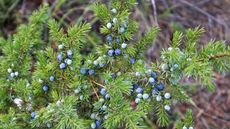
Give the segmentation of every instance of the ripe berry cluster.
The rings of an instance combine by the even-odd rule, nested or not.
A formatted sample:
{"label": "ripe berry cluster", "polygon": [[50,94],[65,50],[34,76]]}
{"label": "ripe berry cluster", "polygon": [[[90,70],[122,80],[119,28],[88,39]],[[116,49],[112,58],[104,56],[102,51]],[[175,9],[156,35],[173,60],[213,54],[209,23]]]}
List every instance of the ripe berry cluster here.
{"label": "ripe berry cluster", "polygon": [[[14,77],[18,77],[19,73],[18,71],[13,71],[12,68],[8,68],[7,71],[9,74],[9,78],[10,80],[14,78]],[[13,67],[14,67],[14,64],[10,65]]]}
{"label": "ripe berry cluster", "polygon": [[[59,66],[61,70],[62,68],[63,70],[68,66],[66,65],[71,65],[72,64],[72,60],[73,54],[72,50],[68,49],[66,53],[62,52],[59,53],[57,57],[58,60],[60,64]],[[64,46],[64,44],[63,46],[62,44],[58,46],[59,50],[63,50]]]}
{"label": "ripe berry cluster", "polygon": [[100,98],[98,102],[97,101],[95,105],[97,106],[94,106],[94,111],[91,115],[90,118],[94,120],[96,121],[92,123],[91,124],[91,128],[100,128],[101,125],[103,121],[104,120],[108,118],[108,114],[106,113],[107,107],[106,101],[110,98],[110,96],[107,92],[105,88],[101,88],[100,91],[100,96],[101,94],[102,98]]}
{"label": "ripe berry cluster", "polygon": [[[146,90],[145,92],[144,90],[138,83],[134,83],[133,85],[133,89],[132,87],[131,92],[134,93],[134,90],[136,94],[135,101],[136,104],[140,103],[143,98],[143,100],[147,100],[151,97],[150,96],[156,97],[156,101],[160,102],[161,100],[162,102],[163,96],[165,99],[169,99],[171,98],[171,94],[167,92],[165,93],[164,91],[165,87],[164,83],[157,81],[159,80],[158,78],[158,74],[156,72],[149,70],[145,73],[147,73],[146,77],[148,78],[147,80],[147,84],[149,84],[151,88],[150,87],[151,91],[151,94],[149,91],[149,88],[145,88]],[[170,110],[170,106],[166,104],[165,107],[164,105],[165,110],[169,111]],[[136,76],[138,75],[136,72]]]}
{"label": "ripe berry cluster", "polygon": [[115,56],[113,55],[118,56],[122,54],[122,52],[121,48],[124,49],[128,46],[127,45],[126,43],[119,44],[122,42],[121,35],[126,32],[125,31],[127,27],[126,23],[123,20],[121,25],[118,23],[120,22],[118,18],[116,18],[117,11],[116,9],[112,9],[111,11],[114,15],[114,17],[111,21],[106,24],[107,29],[112,33],[108,35],[106,39],[110,47],[110,48],[107,53],[110,57]]}

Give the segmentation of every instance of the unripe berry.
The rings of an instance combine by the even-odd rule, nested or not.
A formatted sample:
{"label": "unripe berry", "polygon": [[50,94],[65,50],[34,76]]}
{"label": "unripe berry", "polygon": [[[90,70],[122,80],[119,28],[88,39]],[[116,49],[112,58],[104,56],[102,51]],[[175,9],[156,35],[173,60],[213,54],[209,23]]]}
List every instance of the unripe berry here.
{"label": "unripe berry", "polygon": [[165,93],[164,97],[167,99],[169,99],[171,96],[171,94],[169,93]]}
{"label": "unripe berry", "polygon": [[112,24],[110,22],[106,24],[106,26],[109,30],[110,29],[112,28]]}
{"label": "unripe berry", "polygon": [[169,105],[165,105],[164,108],[165,110],[169,111],[171,109]]}
{"label": "unripe berry", "polygon": [[13,71],[11,70],[13,69],[9,68],[7,69],[8,73],[11,73]]}
{"label": "unripe berry", "polygon": [[83,100],[84,96],[82,94],[80,97],[80,100]]}
{"label": "unripe berry", "polygon": [[124,49],[128,46],[127,45],[126,43],[122,43],[121,47]]}
{"label": "unripe berry", "polygon": [[106,110],[107,108],[106,104],[105,106],[104,104],[102,107],[102,110]]}
{"label": "unripe berry", "polygon": [[142,98],[143,95],[140,93],[138,93],[137,96],[137,98]]}
{"label": "unripe berry", "polygon": [[67,52],[67,56],[72,56],[73,53],[72,50],[68,50]]}
{"label": "unripe berry", "polygon": [[58,44],[58,49],[61,49],[59,50],[63,49],[64,46],[61,44],[59,46]]}
{"label": "unripe berry", "polygon": [[140,73],[138,72],[135,73],[136,77],[140,77]]}
{"label": "unripe berry", "polygon": [[119,30],[120,33],[124,33],[125,32],[125,28],[123,27],[122,26]]}
{"label": "unripe berry", "polygon": [[162,100],[162,97],[159,95],[156,96],[156,101],[158,101],[158,102]]}
{"label": "unripe berry", "polygon": [[94,65],[98,65],[98,61],[96,59],[93,63]]}
{"label": "unripe berry", "polygon": [[113,20],[112,20],[114,24],[116,24],[118,20],[116,19],[118,18],[113,18]]}
{"label": "unripe berry", "polygon": [[182,129],[187,129],[186,125],[185,127],[184,125]]}
{"label": "unripe berry", "polygon": [[77,94],[81,92],[81,90],[82,89],[79,88],[75,89],[74,93],[75,92]]}
{"label": "unripe berry", "polygon": [[120,76],[121,74],[121,72],[117,72],[117,76]]}
{"label": "unripe berry", "polygon": [[173,66],[175,69],[179,67],[179,65],[178,64],[174,64],[174,66]]}
{"label": "unripe berry", "polygon": [[96,128],[96,124],[94,123],[92,123],[91,126],[92,129],[95,129]]}
{"label": "unripe berry", "polygon": [[143,99],[145,100],[149,98],[149,94],[145,93],[144,95],[143,93]]}
{"label": "unripe berry", "polygon": [[118,11],[114,8],[110,11],[112,11],[112,13],[116,14],[117,12]]}
{"label": "unripe berry", "polygon": [[94,113],[93,112],[90,116],[91,119],[95,119],[96,114]]}
{"label": "unripe berry", "polygon": [[72,64],[72,60],[68,59],[66,59],[66,64],[71,65]]}
{"label": "unripe berry", "polygon": [[162,71],[166,71],[168,69],[168,65],[166,64],[162,64],[161,67]]}
{"label": "unripe berry", "polygon": [[135,101],[135,103],[138,103],[142,100],[140,98],[136,98]]}
{"label": "unripe berry", "polygon": [[104,63],[100,62],[99,65],[100,67],[104,67],[106,65]]}
{"label": "unripe berry", "polygon": [[41,79],[38,80],[39,83],[43,83],[43,80]]}
{"label": "unripe berry", "polygon": [[20,74],[16,71],[15,73],[14,73],[16,77]]}
{"label": "unripe berry", "polygon": [[170,47],[169,46],[168,51],[172,51],[173,49],[174,48]]}
{"label": "unripe berry", "polygon": [[105,101],[102,97],[101,99],[100,97],[99,102],[103,103]]}

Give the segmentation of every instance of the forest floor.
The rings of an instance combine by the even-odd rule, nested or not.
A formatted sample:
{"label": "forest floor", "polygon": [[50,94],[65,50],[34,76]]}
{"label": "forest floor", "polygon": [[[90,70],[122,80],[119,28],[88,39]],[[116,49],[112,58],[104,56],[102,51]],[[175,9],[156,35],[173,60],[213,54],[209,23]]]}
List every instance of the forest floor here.
{"label": "forest floor", "polygon": [[[132,15],[141,25],[138,32],[142,33],[149,29],[152,26],[158,25],[161,29],[161,31],[157,41],[149,49],[146,53],[147,61],[154,61],[159,59],[160,51],[161,50],[168,47],[174,30],[179,30],[183,31],[188,28],[193,28],[199,26],[204,27],[206,31],[199,42],[200,46],[206,43],[212,39],[217,40],[224,40],[228,46],[230,43],[230,0],[142,0],[137,0],[140,4],[133,10],[134,14]],[[174,110],[180,114],[184,114],[186,108],[192,108],[195,114],[195,122],[196,124],[195,129],[230,129],[230,75],[225,73],[225,75],[216,73],[215,75],[216,91],[213,93],[200,86],[195,86],[199,89],[191,94],[192,99],[190,103],[184,104],[179,104]],[[94,28],[98,29],[98,22],[93,19],[92,11],[90,11],[89,6],[95,0],[88,0],[87,2],[83,0],[67,0],[62,7],[54,0],[13,0],[16,1],[15,5],[9,2],[8,5],[0,7],[0,31],[0,35],[7,37],[16,32],[16,28],[19,24],[27,22],[27,19],[31,12],[39,7],[44,1],[48,1],[51,5],[52,16],[66,24],[71,24],[77,22],[77,19],[88,21],[92,23]],[[1,10],[7,10],[6,14]],[[172,126],[168,128],[173,128],[173,124]]]}

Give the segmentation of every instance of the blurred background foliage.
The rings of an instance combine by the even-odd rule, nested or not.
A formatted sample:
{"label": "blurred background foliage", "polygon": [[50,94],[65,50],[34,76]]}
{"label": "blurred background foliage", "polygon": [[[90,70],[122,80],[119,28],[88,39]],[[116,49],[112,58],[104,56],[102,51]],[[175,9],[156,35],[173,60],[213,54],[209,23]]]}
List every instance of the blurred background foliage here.
{"label": "blurred background foliage", "polygon": [[[199,26],[204,27],[206,31],[200,41],[200,47],[212,39],[217,40],[224,40],[228,46],[230,43],[230,0],[137,0],[138,5],[133,10],[132,18],[136,19],[141,26],[134,40],[137,40],[142,34],[153,26],[158,26],[162,29],[157,41],[147,50],[146,54],[147,62],[158,60],[161,49],[167,48],[172,38],[172,33],[177,30],[183,31],[188,28],[193,28]],[[86,47],[81,51],[84,53],[91,51],[95,44],[103,43],[103,39],[101,35],[99,35],[99,30],[100,24],[93,14],[91,4],[97,1],[93,0],[0,0],[0,36],[2,37],[8,38],[14,34],[18,25],[22,23],[26,23],[28,16],[42,4],[45,3],[49,3],[50,7],[49,14],[61,23],[63,27],[64,27],[84,21],[90,23],[93,31],[87,37],[87,41],[92,44]],[[222,75],[216,72],[215,76],[216,80],[215,81],[217,89],[214,93],[210,93],[205,89],[200,86],[198,92],[194,92],[195,86],[188,83],[190,95],[192,98],[191,103],[178,105],[175,109],[179,115],[185,114],[186,108],[192,108],[195,114],[196,129],[230,129],[230,91],[229,87],[230,81],[230,74]],[[96,0],[104,2],[109,5],[111,1],[107,0]],[[44,39],[47,39],[48,35],[44,35]],[[172,126],[168,128],[174,127]]]}

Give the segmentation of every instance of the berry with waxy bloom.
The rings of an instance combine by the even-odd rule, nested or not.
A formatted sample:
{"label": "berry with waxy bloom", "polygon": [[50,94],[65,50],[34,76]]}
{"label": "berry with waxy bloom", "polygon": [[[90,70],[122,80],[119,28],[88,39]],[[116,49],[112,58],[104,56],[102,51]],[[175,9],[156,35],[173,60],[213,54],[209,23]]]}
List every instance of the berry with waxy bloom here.
{"label": "berry with waxy bloom", "polygon": [[137,61],[136,60],[135,58],[131,58],[130,61],[131,64],[133,64]]}
{"label": "berry with waxy bloom", "polygon": [[81,74],[85,75],[87,71],[87,69],[85,68],[81,68],[80,71]]}
{"label": "berry with waxy bloom", "polygon": [[139,86],[136,90],[137,93],[142,93],[143,91],[144,90],[140,87]]}
{"label": "berry with waxy bloom", "polygon": [[106,95],[106,89],[104,88],[103,87],[100,91],[100,93],[102,96]]}
{"label": "berry with waxy bloom", "polygon": [[112,42],[113,38],[111,35],[108,35],[106,38],[106,39],[108,42]]}
{"label": "berry with waxy bloom", "polygon": [[157,95],[158,95],[159,92],[157,88],[155,88],[152,90],[152,94]]}
{"label": "berry with waxy bloom", "polygon": [[33,120],[36,116],[36,112],[31,112],[31,117]]}
{"label": "berry with waxy bloom", "polygon": [[42,88],[44,92],[45,90],[45,92],[48,91],[49,87],[46,85],[45,84]]}
{"label": "berry with waxy bloom", "polygon": [[55,76],[50,76],[49,80],[50,78],[50,82],[51,80],[53,82],[55,78],[53,77]]}
{"label": "berry with waxy bloom", "polygon": [[61,62],[62,60],[62,54],[60,52],[57,56],[58,61]]}
{"label": "berry with waxy bloom", "polygon": [[94,74],[94,70],[92,69],[91,69],[88,71],[89,75],[93,75]]}
{"label": "berry with waxy bloom", "polygon": [[159,83],[156,87],[159,91],[162,91],[164,89],[165,85],[163,83]]}
{"label": "berry with waxy bloom", "polygon": [[152,77],[150,77],[149,80],[150,84],[154,84],[155,83],[155,79]]}
{"label": "berry with waxy bloom", "polygon": [[111,56],[113,56],[114,52],[115,51],[111,49],[111,50],[108,51],[108,55]]}
{"label": "berry with waxy bloom", "polygon": [[121,50],[119,49],[115,49],[115,55],[120,55],[121,54]]}
{"label": "berry with waxy bloom", "polygon": [[62,63],[59,65],[60,69],[65,69],[66,68],[66,64],[64,63]]}

